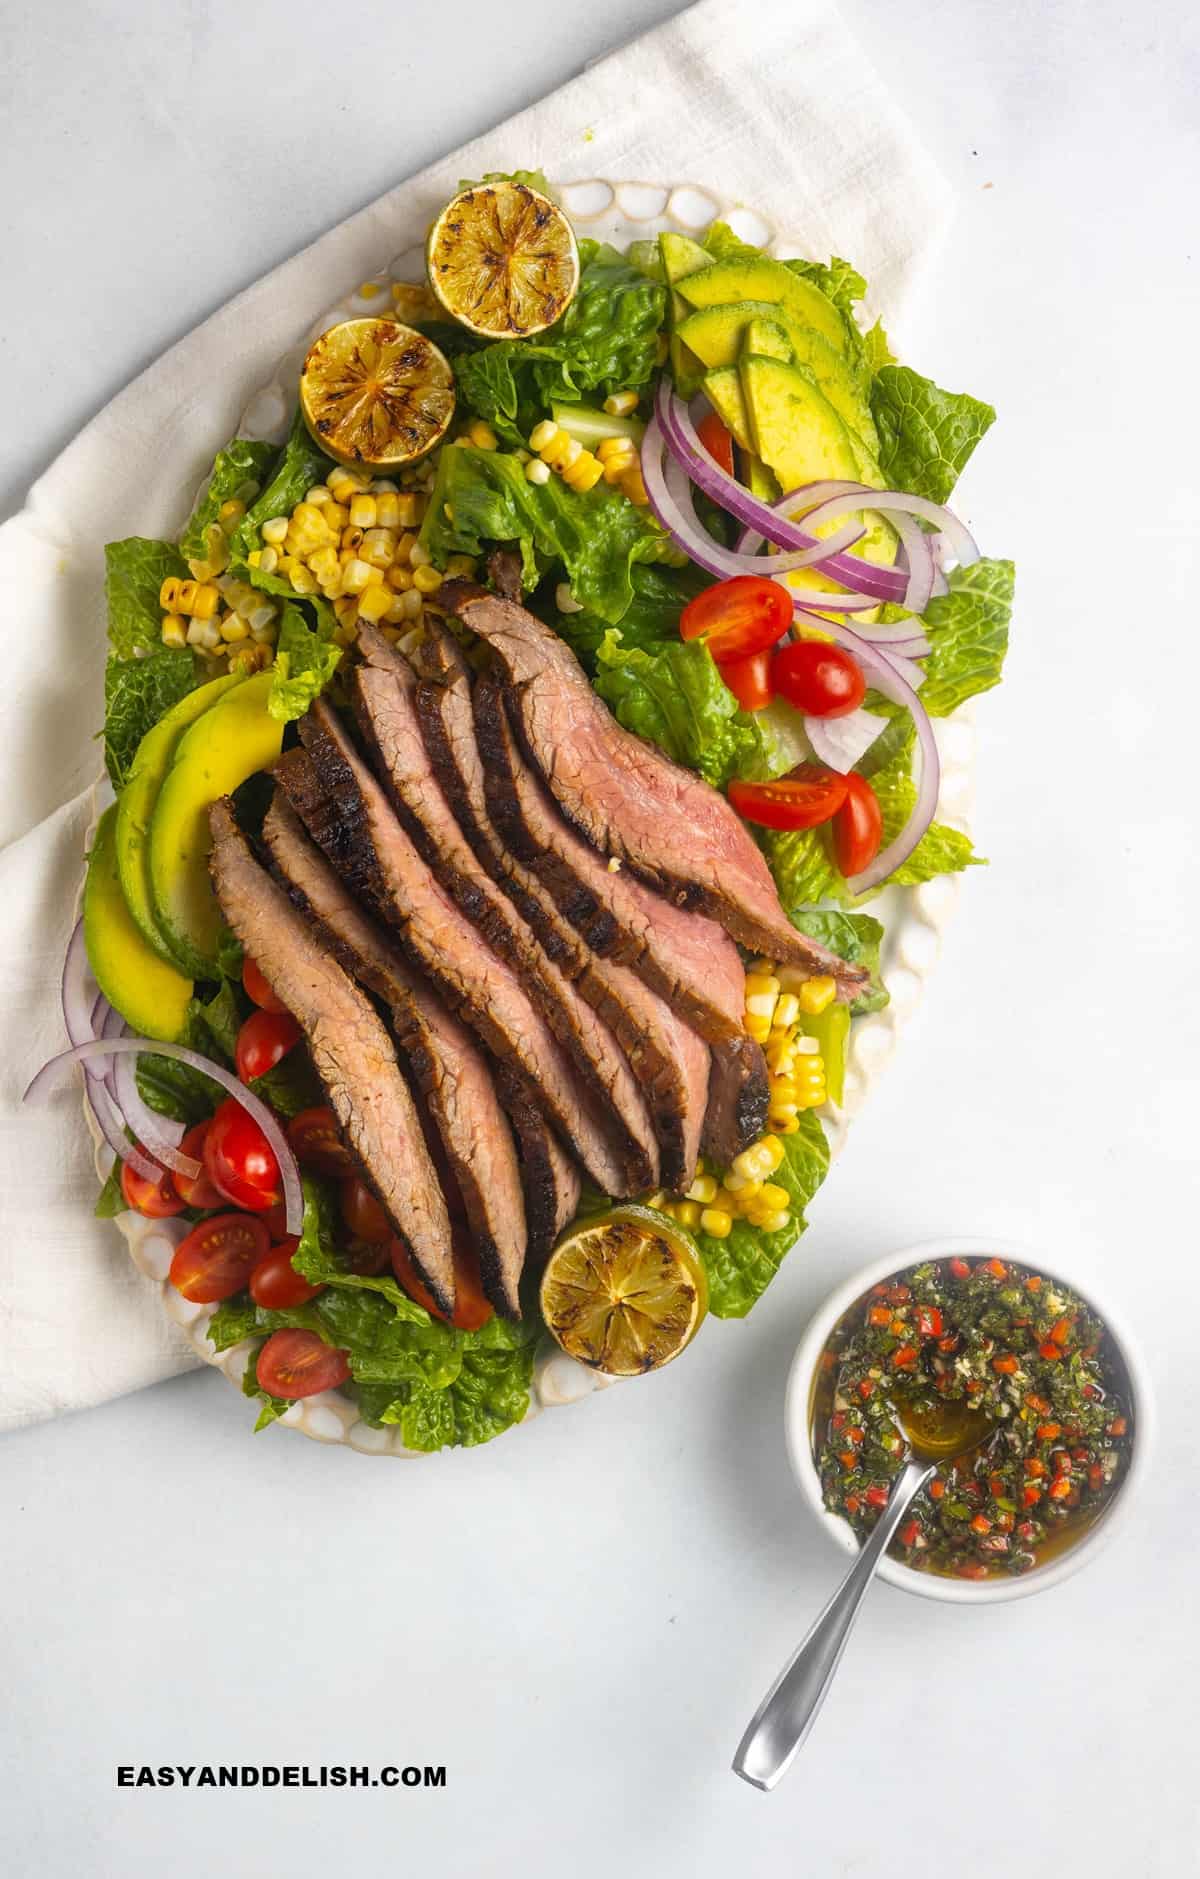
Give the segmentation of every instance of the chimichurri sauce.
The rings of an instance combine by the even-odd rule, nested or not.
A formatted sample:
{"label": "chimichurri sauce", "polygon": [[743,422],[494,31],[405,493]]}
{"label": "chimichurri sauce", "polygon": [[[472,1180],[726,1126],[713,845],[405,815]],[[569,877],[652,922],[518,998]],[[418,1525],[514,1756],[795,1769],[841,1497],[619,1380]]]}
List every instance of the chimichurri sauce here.
{"label": "chimichurri sauce", "polygon": [[989,1418],[989,1433],[965,1456],[943,1466],[918,1496],[888,1551],[911,1568],[970,1579],[1024,1572],[1073,1543],[1106,1507],[1126,1461],[1131,1431],[1126,1382],[1102,1321],[1075,1295],[1047,1276],[997,1259],[952,1259],[925,1264],[874,1286],[838,1323],[822,1355],[812,1403],[812,1437],[827,1508],[844,1516],[861,1537],[871,1529],[909,1452],[893,1417],[898,1406],[910,1417],[935,1415],[940,1404],[966,1403]]}

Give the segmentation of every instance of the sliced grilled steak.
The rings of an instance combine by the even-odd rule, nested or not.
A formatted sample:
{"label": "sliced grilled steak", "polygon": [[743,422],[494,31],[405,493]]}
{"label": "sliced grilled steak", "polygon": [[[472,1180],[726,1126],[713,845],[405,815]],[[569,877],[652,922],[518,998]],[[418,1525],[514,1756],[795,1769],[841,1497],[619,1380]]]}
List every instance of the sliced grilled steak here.
{"label": "sliced grilled steak", "polygon": [[582,1184],[577,1164],[564,1149],[519,1077],[505,1066],[497,1066],[496,1084],[516,1137],[523,1184],[528,1235],[527,1262],[535,1270],[543,1264],[561,1232],[577,1211]]}
{"label": "sliced grilled steak", "polygon": [[728,1169],[734,1158],[761,1136],[766,1126],[769,1102],[769,1084],[766,1062],[760,1046],[747,1035],[737,1041],[712,1046],[708,1102],[703,1135],[703,1150],[724,1169]]}
{"label": "sliced grilled steak", "polygon": [[495,592],[505,599],[519,605],[522,598],[522,577],[521,560],[517,551],[511,548],[496,548],[488,557],[486,566],[489,579]]}
{"label": "sliced grilled steak", "polygon": [[485,674],[475,681],[474,706],[488,805],[493,822],[509,848],[537,872],[565,915],[595,952],[626,964],[710,1042],[735,1040],[744,1033],[745,976],[737,948],[720,926],[700,915],[688,913],[643,885],[627,868],[612,873],[604,860],[563,818],[548,791],[521,753],[505,708],[503,688],[495,675]]}
{"label": "sliced grilled steak", "polygon": [[213,846],[209,868],[225,919],[305,1033],[316,1070],[340,1125],[391,1222],[440,1307],[451,1312],[455,1294],[447,1204],[424,1142],[421,1122],[386,1029],[367,997],[350,979],[305,918],[256,859],[234,819],[232,804],[225,798],[210,808]]}
{"label": "sliced grilled steak", "polygon": [[736,813],[708,784],[620,725],[594,691],[574,654],[556,634],[524,609],[483,590],[447,583],[442,602],[493,648],[504,670],[523,743],[565,814],[597,849],[619,858],[681,906],[705,910],[743,944],[772,958],[833,975],[848,996],[867,976],[796,931],[784,913],[764,857]]}
{"label": "sliced grilled steak", "polygon": [[626,1192],[639,1192],[659,1179],[659,1155],[653,1123],[637,1079],[613,1032],[542,945],[522,914],[497,888],[463,832],[433,770],[416,712],[417,678],[408,662],[396,654],[381,634],[364,625],[361,635],[366,647],[375,647],[374,662],[358,667],[354,675],[355,706],[363,736],[376,755],[376,769],[388,789],[400,819],[435,874],[488,945],[514,971],[599,1104],[608,1106],[613,1142],[619,1145],[625,1168]]}
{"label": "sliced grilled steak", "polygon": [[[636,1072],[652,1118],[661,1153],[661,1182],[683,1192],[694,1178],[709,1084],[709,1051],[702,1039],[632,972],[611,960],[597,957],[568,922],[539,876],[505,846],[490,816],[474,720],[470,671],[457,643],[446,630],[430,626],[424,642],[409,655],[421,680],[416,689],[417,712],[427,749],[444,792],[479,859],[539,939],[545,951],[610,1028]],[[369,659],[399,659],[381,636],[359,641]]]}
{"label": "sliced grilled steak", "polygon": [[426,973],[460,1018],[482,1039],[495,1058],[510,1064],[525,1077],[540,1106],[603,1192],[618,1196],[627,1191],[624,1165],[608,1124],[511,968],[493,953],[433,875],[399,821],[385,793],[355,749],[337,715],[320,699],[300,723],[300,734],[325,791],[324,806],[308,804],[313,820],[293,798],[309,829],[358,896],[372,902],[399,934],[411,961]]}
{"label": "sliced grilled steak", "polygon": [[[518,1285],[526,1254],[526,1229],[520,1172],[513,1136],[480,1046],[421,976],[413,972],[387,932],[366,914],[310,839],[281,791],[277,791],[263,826],[263,837],[278,875],[293,901],[317,921],[342,965],[388,1007],[402,1056],[421,1094],[461,1195],[486,1294],[504,1315],[520,1317]],[[309,766],[306,752],[292,753]]]}

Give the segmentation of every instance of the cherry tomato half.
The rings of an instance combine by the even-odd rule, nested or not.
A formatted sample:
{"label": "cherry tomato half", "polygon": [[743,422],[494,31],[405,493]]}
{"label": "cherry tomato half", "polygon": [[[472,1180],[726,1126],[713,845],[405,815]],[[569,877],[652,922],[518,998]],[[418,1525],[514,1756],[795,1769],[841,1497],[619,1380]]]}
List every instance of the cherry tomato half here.
{"label": "cherry tomato half", "polygon": [[730,476],[734,475],[733,441],[729,431],[715,412],[710,412],[702,419],[697,428],[701,442],[720,467]]}
{"label": "cherry tomato half", "polygon": [[744,711],[755,712],[769,704],[773,695],[771,652],[768,648],[738,659],[718,661],[718,670],[726,686],[733,694]]}
{"label": "cherry tomato half", "polygon": [[790,831],[815,827],[829,820],[840,808],[848,793],[846,776],[813,764],[802,764],[775,781],[753,782],[735,779],[728,785],[728,799],[737,812],[747,820],[765,827]]}
{"label": "cherry tomato half", "polygon": [[263,1011],[279,1014],[285,1013],[286,1008],[276,995],[255,961],[247,954],[244,959],[242,978],[243,987],[253,1003]]}
{"label": "cherry tomato half", "polygon": [[270,1246],[264,1222],[250,1214],[231,1212],[214,1216],[196,1225],[176,1249],[170,1266],[170,1280],[184,1297],[195,1303],[213,1303],[225,1300],[243,1289]]}
{"label": "cherry tomato half", "polygon": [[127,1161],[121,1167],[121,1187],[126,1206],[149,1218],[167,1218],[177,1216],[182,1210],[183,1205],[176,1189],[173,1175],[164,1169],[159,1183],[153,1183],[134,1169]]}
{"label": "cherry tomato half", "polygon": [[301,1038],[300,1028],[290,1014],[256,1010],[242,1024],[235,1044],[235,1064],[239,1078],[247,1083],[273,1069]]}
{"label": "cherry tomato half", "polygon": [[463,1330],[479,1329],[493,1317],[494,1309],[483,1293],[478,1258],[460,1238],[456,1237],[454,1248],[455,1306],[451,1319],[438,1306],[418,1273],[406,1246],[399,1239],[392,1239],[389,1248],[394,1272],[403,1289],[432,1316]]}
{"label": "cherry tomato half", "polygon": [[257,1360],[256,1373],[260,1387],[272,1396],[290,1400],[297,1400],[336,1387],[348,1379],[350,1371],[346,1353],[325,1343],[316,1332],[298,1329],[282,1329],[273,1333],[262,1347]]}
{"label": "cherry tomato half", "polygon": [[846,878],[858,874],[873,861],[879,850],[882,837],[882,813],[878,799],[869,781],[855,771],[845,778],[848,787],[845,800],[833,818],[834,855],[839,869]]}
{"label": "cherry tomato half", "polygon": [[202,1211],[217,1209],[224,1204],[225,1198],[211,1180],[204,1165],[204,1149],[211,1122],[205,1121],[190,1129],[181,1140],[180,1150],[202,1164],[199,1174],[191,1178],[179,1173],[172,1175],[176,1188],[186,1206]]}
{"label": "cherry tomato half", "polygon": [[785,645],[776,653],[772,668],[772,680],[777,694],[804,714],[820,718],[836,718],[852,712],[861,704],[866,690],[865,676],[855,660],[841,648],[826,642],[803,640]]}
{"label": "cherry tomato half", "polygon": [[290,1236],[272,1247],[254,1268],[249,1280],[249,1291],[254,1302],[265,1309],[283,1310],[309,1301],[326,1288],[323,1284],[312,1284],[296,1271],[292,1263],[292,1256],[299,1244],[299,1236]]}
{"label": "cherry tomato half", "polygon": [[717,662],[740,658],[776,644],[793,620],[793,604],[779,583],[762,576],[740,575],[707,588],[689,602],[680,616],[680,635],[686,641],[705,635],[709,651]]}
{"label": "cherry tomato half", "polygon": [[307,1109],[296,1115],[287,1126],[287,1138],[298,1160],[309,1170],[333,1176],[345,1176],[353,1173],[356,1165],[353,1157],[341,1142],[336,1119],[331,1109],[320,1106]]}
{"label": "cherry tomato half", "polygon": [[266,1212],[281,1199],[279,1166],[276,1157],[260,1127],[235,1098],[229,1097],[221,1104],[211,1121],[204,1145],[204,1157],[207,1174],[221,1194],[235,1205],[256,1212]]}
{"label": "cherry tomato half", "polygon": [[390,1240],[393,1230],[382,1207],[370,1189],[356,1176],[343,1181],[340,1196],[341,1211],[347,1226],[353,1236],[369,1244]]}

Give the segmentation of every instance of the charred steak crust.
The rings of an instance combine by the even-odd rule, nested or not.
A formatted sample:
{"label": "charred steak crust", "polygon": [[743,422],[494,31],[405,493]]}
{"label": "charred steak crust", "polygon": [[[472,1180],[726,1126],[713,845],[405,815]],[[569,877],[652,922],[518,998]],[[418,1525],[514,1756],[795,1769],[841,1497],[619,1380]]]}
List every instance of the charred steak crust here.
{"label": "charred steak crust", "polygon": [[312,843],[282,792],[277,791],[262,831],[277,877],[295,903],[315,922],[341,964],[386,1005],[405,1063],[420,1093],[461,1196],[486,1295],[507,1317],[520,1317],[519,1282],[526,1251],[526,1230],[520,1173],[514,1140],[480,1047],[400,955],[390,936],[362,911],[328,861]]}
{"label": "charred steak crust", "polygon": [[377,630],[363,625],[359,641],[368,662],[355,670],[353,684],[355,711],[364,740],[374,753],[374,765],[411,840],[491,950],[511,967],[607,1116],[614,1149],[624,1165],[624,1192],[635,1193],[655,1184],[659,1175],[657,1144],[647,1104],[617,1039],[539,941],[520,908],[499,891],[456,820],[431,764],[416,711],[416,675]]}
{"label": "charred steak crust", "polygon": [[502,1065],[496,1069],[497,1086],[516,1139],[522,1179],[528,1235],[527,1266],[535,1271],[545,1262],[558,1237],[577,1210],[581,1192],[581,1180],[577,1166],[560,1143],[522,1081],[508,1066]]}
{"label": "charred steak crust", "polygon": [[765,1058],[759,1045],[747,1035],[738,1040],[712,1046],[708,1101],[702,1147],[722,1168],[729,1168],[735,1157],[760,1138],[766,1128],[769,1105],[769,1080]]}
{"label": "charred steak crust", "polygon": [[681,906],[705,910],[744,945],[771,958],[832,975],[849,997],[867,975],[798,932],[787,919],[763,855],[729,803],[705,782],[620,725],[592,687],[570,647],[533,615],[506,599],[462,591],[452,583],[442,602],[491,647],[502,667],[525,749],[547,782],[563,813],[598,850],[616,857]]}
{"label": "charred steak crust", "polygon": [[452,1313],[455,1295],[448,1206],[428,1152],[413,1097],[399,1067],[391,1039],[370,1000],[350,978],[276,882],[257,861],[236,822],[231,801],[227,797],[210,806],[213,845],[209,868],[224,917],[305,1034],[316,1072],[340,1126],[390,1221],[442,1310]]}

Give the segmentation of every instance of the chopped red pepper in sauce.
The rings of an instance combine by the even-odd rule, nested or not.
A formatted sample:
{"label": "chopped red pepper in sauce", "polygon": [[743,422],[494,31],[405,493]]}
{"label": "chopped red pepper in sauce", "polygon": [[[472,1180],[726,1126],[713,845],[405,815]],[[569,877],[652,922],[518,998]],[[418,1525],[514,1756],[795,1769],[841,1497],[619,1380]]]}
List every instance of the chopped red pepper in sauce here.
{"label": "chopped red pepper in sauce", "polygon": [[943,1466],[916,1500],[888,1550],[912,1568],[972,1579],[1023,1573],[1072,1544],[1105,1509],[1125,1464],[1131,1433],[1126,1380],[1103,1324],[1083,1301],[1053,1279],[992,1259],[955,1258],[926,1264],[873,1287],[837,1324],[823,1355],[812,1402],[812,1437],[827,1508],[846,1516],[861,1537],[871,1530],[909,1451],[895,1421],[897,1408],[927,1418],[947,1402],[967,1400],[989,1417],[989,1432],[969,1454]]}

